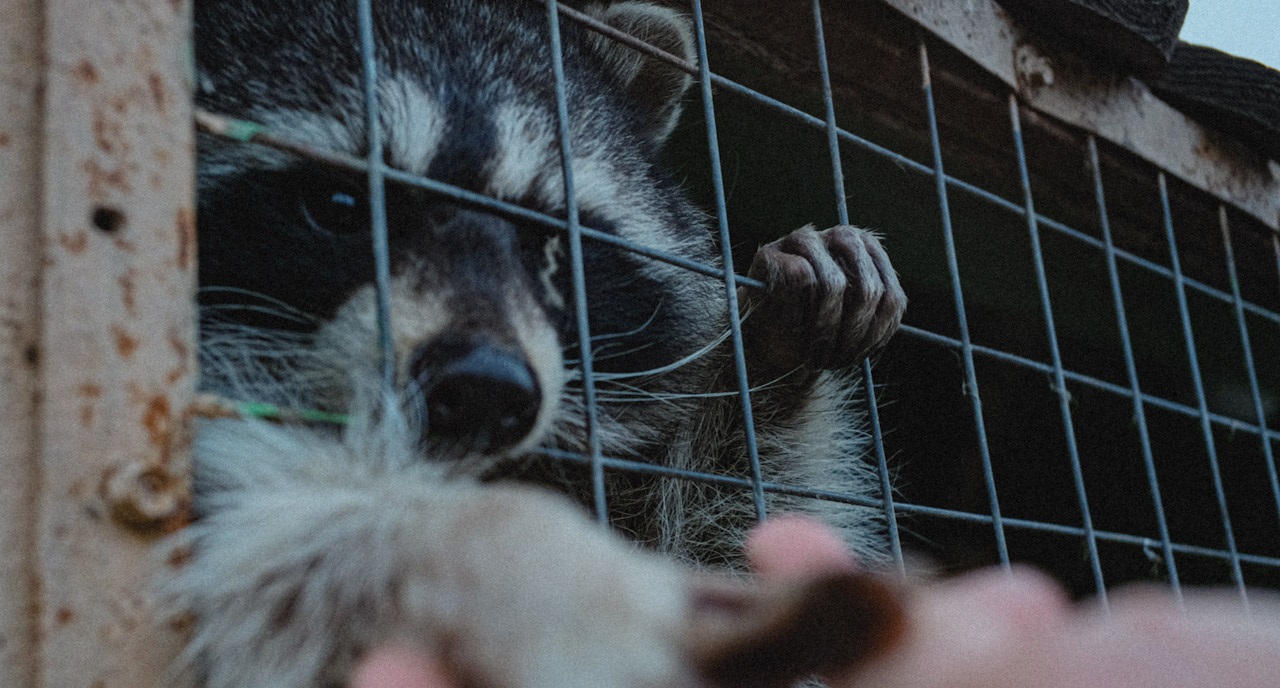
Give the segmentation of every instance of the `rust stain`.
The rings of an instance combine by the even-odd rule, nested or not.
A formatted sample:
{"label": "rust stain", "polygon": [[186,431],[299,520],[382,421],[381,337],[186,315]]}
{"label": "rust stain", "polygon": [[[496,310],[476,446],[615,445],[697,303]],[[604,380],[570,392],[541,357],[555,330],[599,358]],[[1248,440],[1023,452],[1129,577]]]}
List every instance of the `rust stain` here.
{"label": "rust stain", "polygon": [[168,343],[178,358],[179,364],[168,371],[165,379],[169,386],[175,385],[189,374],[190,350],[185,336],[170,327],[168,334]]}
{"label": "rust stain", "polygon": [[137,316],[136,305],[136,283],[137,271],[131,268],[118,278],[122,294],[122,298],[126,313],[131,316]]}
{"label": "rust stain", "polygon": [[179,366],[169,370],[164,378],[167,385],[171,386],[175,385],[183,379],[188,373],[186,366]]}
{"label": "rust stain", "polygon": [[100,398],[103,394],[103,389],[100,385],[93,383],[84,383],[79,386],[78,391],[83,396],[92,399]]}
{"label": "rust stain", "polygon": [[4,132],[0,132],[0,147],[7,147],[11,143],[12,139],[8,133]]}
{"label": "rust stain", "polygon": [[96,84],[100,79],[98,71],[91,61],[87,59],[82,59],[73,70],[73,74],[82,82],[88,85]]}
{"label": "rust stain", "polygon": [[179,545],[173,547],[169,550],[165,559],[165,563],[172,568],[179,569],[184,567],[194,558],[194,552],[192,547],[188,545]]}
{"label": "rust stain", "polygon": [[74,620],[75,616],[74,612],[70,609],[66,607],[59,607],[55,613],[55,622],[59,625],[65,625]]}
{"label": "rust stain", "polygon": [[176,223],[178,231],[178,241],[177,266],[184,271],[190,270],[194,261],[196,240],[196,225],[194,209],[188,206],[182,206],[177,209]]}
{"label": "rust stain", "polygon": [[131,191],[131,185],[128,177],[122,169],[106,169],[97,160],[89,159],[83,163],[82,168],[89,177],[89,194],[91,199],[98,201],[105,199],[109,189],[117,189],[127,193]]}
{"label": "rust stain", "polygon": [[77,256],[86,250],[88,243],[88,235],[84,232],[78,232],[72,235],[64,234],[58,234],[58,241],[61,246],[70,253]]}
{"label": "rust stain", "polygon": [[170,439],[173,431],[173,419],[170,405],[167,397],[160,395],[155,395],[148,401],[143,417],[143,425],[148,435],[151,445],[156,448],[161,456],[167,458],[169,454]]}
{"label": "rust stain", "polygon": [[117,352],[122,359],[130,359],[140,345],[139,339],[119,325],[113,325],[111,329]]}
{"label": "rust stain", "polygon": [[193,517],[188,484],[186,480],[171,473],[163,463],[133,462],[104,471],[100,489],[112,519],[119,524],[129,528],[138,535],[149,536],[163,535],[175,532],[190,523]]}
{"label": "rust stain", "polygon": [[152,101],[157,111],[163,113],[167,111],[168,101],[168,96],[162,75],[152,71],[148,76],[148,86]]}
{"label": "rust stain", "polygon": [[170,328],[168,335],[169,344],[179,359],[185,362],[188,358],[190,353],[187,337],[176,331]]}
{"label": "rust stain", "polygon": [[123,128],[120,121],[107,116],[99,109],[95,107],[92,117],[92,133],[97,147],[104,152],[109,153],[116,152],[117,142],[121,142],[123,138]]}
{"label": "rust stain", "polygon": [[128,240],[120,233],[115,233],[113,236],[113,242],[119,250],[129,253],[137,253],[137,245],[134,243]]}

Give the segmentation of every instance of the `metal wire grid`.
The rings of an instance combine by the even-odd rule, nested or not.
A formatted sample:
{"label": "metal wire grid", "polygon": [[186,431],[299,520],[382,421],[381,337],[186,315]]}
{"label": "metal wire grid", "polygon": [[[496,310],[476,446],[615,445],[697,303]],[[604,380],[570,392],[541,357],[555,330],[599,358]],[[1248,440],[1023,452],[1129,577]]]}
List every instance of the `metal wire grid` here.
{"label": "metal wire grid", "polygon": [[[1114,246],[1096,140],[1088,136],[1088,155],[1102,236],[1101,240],[1035,211],[1017,98],[1008,96],[1010,123],[1023,197],[1020,205],[945,172],[926,39],[917,39],[922,95],[927,115],[932,164],[927,166],[839,127],[832,97],[820,0],[811,0],[824,109],[820,118],[710,71],[701,0],[691,0],[699,62],[695,66],[552,0],[534,0],[546,6],[566,196],[567,216],[563,220],[434,180],[391,169],[383,163],[376,88],[377,73],[372,26],[372,0],[357,0],[370,153],[363,159],[305,147],[260,131],[247,138],[368,174],[379,303],[379,328],[387,384],[391,384],[394,369],[386,295],[389,267],[384,189],[386,180],[419,187],[482,209],[517,217],[568,234],[575,307],[587,410],[588,456],[549,448],[540,451],[549,458],[591,465],[597,514],[603,520],[607,507],[603,478],[605,470],[622,470],[751,490],[759,517],[765,517],[764,493],[774,492],[885,510],[894,560],[904,566],[897,512],[990,525],[1000,563],[1010,565],[1006,531],[1012,528],[1081,538],[1085,542],[1094,586],[1105,601],[1106,584],[1098,553],[1099,541],[1135,546],[1150,552],[1156,544],[1172,588],[1180,595],[1177,556],[1195,556],[1224,560],[1230,564],[1232,582],[1247,604],[1242,563],[1280,569],[1280,558],[1243,553],[1237,550],[1212,431],[1214,425],[1256,435],[1261,443],[1275,506],[1280,513],[1280,483],[1270,442],[1280,438],[1280,431],[1269,429],[1245,317],[1246,313],[1280,325],[1280,314],[1241,298],[1225,205],[1218,205],[1231,294],[1182,274],[1164,172],[1157,179],[1171,261],[1168,267]],[[713,87],[768,107],[827,135],[840,223],[849,222],[840,145],[851,145],[933,180],[959,334],[958,339],[905,324],[904,335],[955,350],[962,356],[966,393],[971,404],[990,512],[976,513],[903,502],[893,498],[870,364],[863,364],[868,415],[882,492],[878,499],[763,481],[759,468],[735,288],[764,286],[732,271],[724,182],[719,161]],[[581,241],[601,242],[708,276],[723,277],[751,468],[750,477],[706,474],[601,455],[597,431],[596,409]],[[706,122],[717,223],[724,267],[709,266],[581,226],[574,191],[569,124],[560,41],[560,21],[576,21],[694,75],[698,83]],[[976,357],[1052,376],[1068,447],[1068,455],[1082,520],[1077,526],[1002,516],[974,362]],[[956,190],[1025,219],[1032,247],[1037,288],[1046,323],[1051,360],[1048,364],[970,341],[948,194]],[[1076,440],[1067,383],[1086,386],[1130,400],[1158,530],[1154,537],[1095,529],[1093,525]],[[1119,385],[1065,368],[1059,351],[1039,235],[1042,227],[1104,253],[1128,384]],[[1174,542],[1170,533],[1145,411],[1147,405],[1199,420],[1208,456],[1226,545],[1221,549]],[[1122,261],[1169,280],[1175,289],[1197,402],[1195,407],[1142,392],[1117,268]],[[1186,297],[1189,289],[1233,307],[1244,352],[1256,423],[1209,412]],[[1280,270],[1280,238],[1272,236],[1278,266]],[[206,129],[223,129],[209,124],[216,119],[200,114]]]}

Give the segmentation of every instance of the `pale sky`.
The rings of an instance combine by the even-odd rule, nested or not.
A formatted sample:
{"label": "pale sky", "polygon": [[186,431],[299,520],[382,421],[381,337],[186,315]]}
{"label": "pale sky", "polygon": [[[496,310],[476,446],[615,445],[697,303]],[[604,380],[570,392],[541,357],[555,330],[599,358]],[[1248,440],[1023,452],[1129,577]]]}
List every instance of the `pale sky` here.
{"label": "pale sky", "polygon": [[1273,68],[1280,69],[1280,0],[1190,0],[1189,8],[1180,36],[1182,40],[1211,47],[1264,63]]}

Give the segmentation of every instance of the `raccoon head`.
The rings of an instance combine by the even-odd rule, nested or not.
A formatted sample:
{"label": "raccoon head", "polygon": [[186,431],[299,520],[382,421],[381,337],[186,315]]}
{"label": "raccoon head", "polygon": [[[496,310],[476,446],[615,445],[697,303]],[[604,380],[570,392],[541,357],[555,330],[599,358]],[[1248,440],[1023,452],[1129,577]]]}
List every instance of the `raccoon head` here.
{"label": "raccoon head", "polygon": [[[552,436],[568,437],[581,422],[570,399],[577,339],[567,242],[561,232],[403,184],[385,186],[391,265],[389,298],[396,381],[407,403],[422,412],[428,446],[438,456],[514,457]],[[200,269],[204,385],[228,395],[341,410],[379,380],[380,354],[367,179],[275,150],[201,135],[198,142]],[[566,211],[546,10],[534,2],[385,0],[374,4],[379,77],[377,89],[385,159],[389,166],[564,218]],[[703,220],[654,160],[675,123],[690,77],[566,20],[561,22],[578,209],[583,225],[696,260],[715,261]],[[350,3],[333,0],[280,0],[266,13],[256,0],[196,2],[197,104],[211,111],[256,122],[309,146],[367,156],[355,12]],[[674,361],[706,344],[714,291],[686,272],[593,242],[584,242],[591,333],[626,354],[601,357],[600,370],[643,371]],[[693,44],[686,20],[675,12],[638,1],[590,10],[600,19],[692,62]]]}

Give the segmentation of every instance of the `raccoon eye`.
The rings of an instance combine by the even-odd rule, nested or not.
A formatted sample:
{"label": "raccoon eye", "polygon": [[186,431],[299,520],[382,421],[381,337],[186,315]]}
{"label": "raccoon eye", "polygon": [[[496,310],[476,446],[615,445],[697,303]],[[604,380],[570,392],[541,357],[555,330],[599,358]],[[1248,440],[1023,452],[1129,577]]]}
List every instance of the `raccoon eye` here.
{"label": "raccoon eye", "polygon": [[299,198],[300,211],[309,225],[314,229],[334,234],[350,234],[367,232],[369,225],[369,210],[365,192],[354,184],[336,183],[318,185],[303,192]]}

